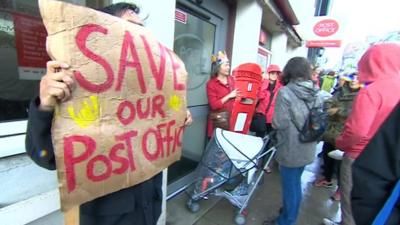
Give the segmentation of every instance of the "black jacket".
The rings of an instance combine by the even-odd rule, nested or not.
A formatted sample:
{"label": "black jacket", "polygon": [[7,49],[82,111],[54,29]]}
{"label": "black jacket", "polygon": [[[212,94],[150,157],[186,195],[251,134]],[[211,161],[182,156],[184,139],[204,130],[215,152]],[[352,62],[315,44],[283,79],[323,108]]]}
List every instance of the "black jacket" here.
{"label": "black jacket", "polygon": [[[124,189],[93,200],[89,202],[85,203],[80,206],[81,221],[81,225],[93,224],[97,222],[88,222],[82,221],[83,215],[96,216],[116,216],[128,213],[133,214],[136,220],[132,221],[127,221],[120,224],[143,225],[151,225],[156,224],[161,213],[162,191],[161,187],[162,183],[162,173],[159,174],[148,180],[135,186]],[[52,170],[56,170],[55,160],[51,138],[51,129],[53,113],[51,112],[38,111],[39,97],[30,103],[26,142],[26,150],[28,154],[36,164],[47,169]]]}
{"label": "black jacket", "polygon": [[[396,183],[400,178],[400,105],[398,105],[388,118],[382,125],[361,154],[355,161],[353,165],[352,176],[353,176],[352,203],[353,216],[357,225],[369,225],[371,224],[389,196]],[[400,205],[398,201],[386,225],[396,225],[400,224]]]}

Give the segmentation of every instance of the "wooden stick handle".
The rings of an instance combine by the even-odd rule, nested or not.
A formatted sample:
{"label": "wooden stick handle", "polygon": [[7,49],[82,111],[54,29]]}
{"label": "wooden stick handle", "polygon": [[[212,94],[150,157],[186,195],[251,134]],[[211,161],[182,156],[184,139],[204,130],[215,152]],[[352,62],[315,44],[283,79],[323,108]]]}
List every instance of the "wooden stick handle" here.
{"label": "wooden stick handle", "polygon": [[64,224],[67,225],[79,225],[79,206],[76,206],[74,207],[68,211],[64,213]]}

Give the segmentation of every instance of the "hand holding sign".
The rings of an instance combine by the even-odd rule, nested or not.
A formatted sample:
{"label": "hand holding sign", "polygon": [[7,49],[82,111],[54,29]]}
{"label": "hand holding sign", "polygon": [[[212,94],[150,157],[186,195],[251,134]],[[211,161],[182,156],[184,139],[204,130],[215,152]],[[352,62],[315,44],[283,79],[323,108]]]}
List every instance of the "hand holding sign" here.
{"label": "hand holding sign", "polygon": [[70,98],[73,87],[74,82],[72,78],[63,72],[70,67],[66,64],[55,61],[48,61],[47,64],[47,72],[45,76],[41,79],[40,90],[40,100],[41,102],[39,107],[43,110],[53,110],[58,100],[59,101],[64,102]]}
{"label": "hand holding sign", "polygon": [[[56,107],[52,129],[52,138],[55,150],[56,162],[59,178],[62,209],[67,210],[73,206],[142,182],[150,178],[181,157],[183,125],[191,123],[190,113],[186,109],[186,84],[187,74],[183,63],[171,50],[160,44],[146,28],[135,25],[119,18],[86,8],[52,0],[39,0],[42,17],[48,33],[48,50],[55,61],[49,64],[48,73],[43,79],[41,86],[41,100],[44,108]],[[69,66],[67,70],[60,62],[66,62]]]}

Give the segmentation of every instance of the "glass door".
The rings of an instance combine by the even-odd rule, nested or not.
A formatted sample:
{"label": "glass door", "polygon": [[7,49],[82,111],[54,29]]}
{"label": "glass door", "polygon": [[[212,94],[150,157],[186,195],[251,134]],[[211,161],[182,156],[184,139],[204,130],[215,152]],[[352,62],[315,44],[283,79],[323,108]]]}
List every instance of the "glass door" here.
{"label": "glass door", "polygon": [[193,15],[176,8],[175,28],[174,51],[184,62],[188,73],[188,106],[194,118],[194,123],[189,127],[185,129],[183,140],[183,148],[181,160],[170,166],[168,170],[168,183],[171,184],[183,178],[192,172],[196,167],[201,158],[202,153],[205,147],[206,141],[206,130],[208,107],[208,102],[206,92],[206,84],[210,77],[211,69],[211,55],[213,54],[214,48],[216,25],[202,18]]}

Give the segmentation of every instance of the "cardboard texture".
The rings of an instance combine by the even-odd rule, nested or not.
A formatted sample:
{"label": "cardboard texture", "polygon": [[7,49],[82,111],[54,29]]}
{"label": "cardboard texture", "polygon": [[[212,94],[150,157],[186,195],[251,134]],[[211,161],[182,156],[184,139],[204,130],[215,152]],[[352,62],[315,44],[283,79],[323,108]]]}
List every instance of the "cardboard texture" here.
{"label": "cardboard texture", "polygon": [[75,80],[76,86],[72,99],[57,106],[52,127],[52,138],[55,151],[62,211],[66,211],[77,205],[139,183],[149,179],[180,158],[182,145],[183,127],[186,114],[186,85],[187,75],[183,62],[170,50],[160,44],[148,29],[107,14],[88,8],[52,0],[39,0],[40,10],[48,34],[47,41],[47,49],[51,59],[67,63],[71,67],[67,72]]}

